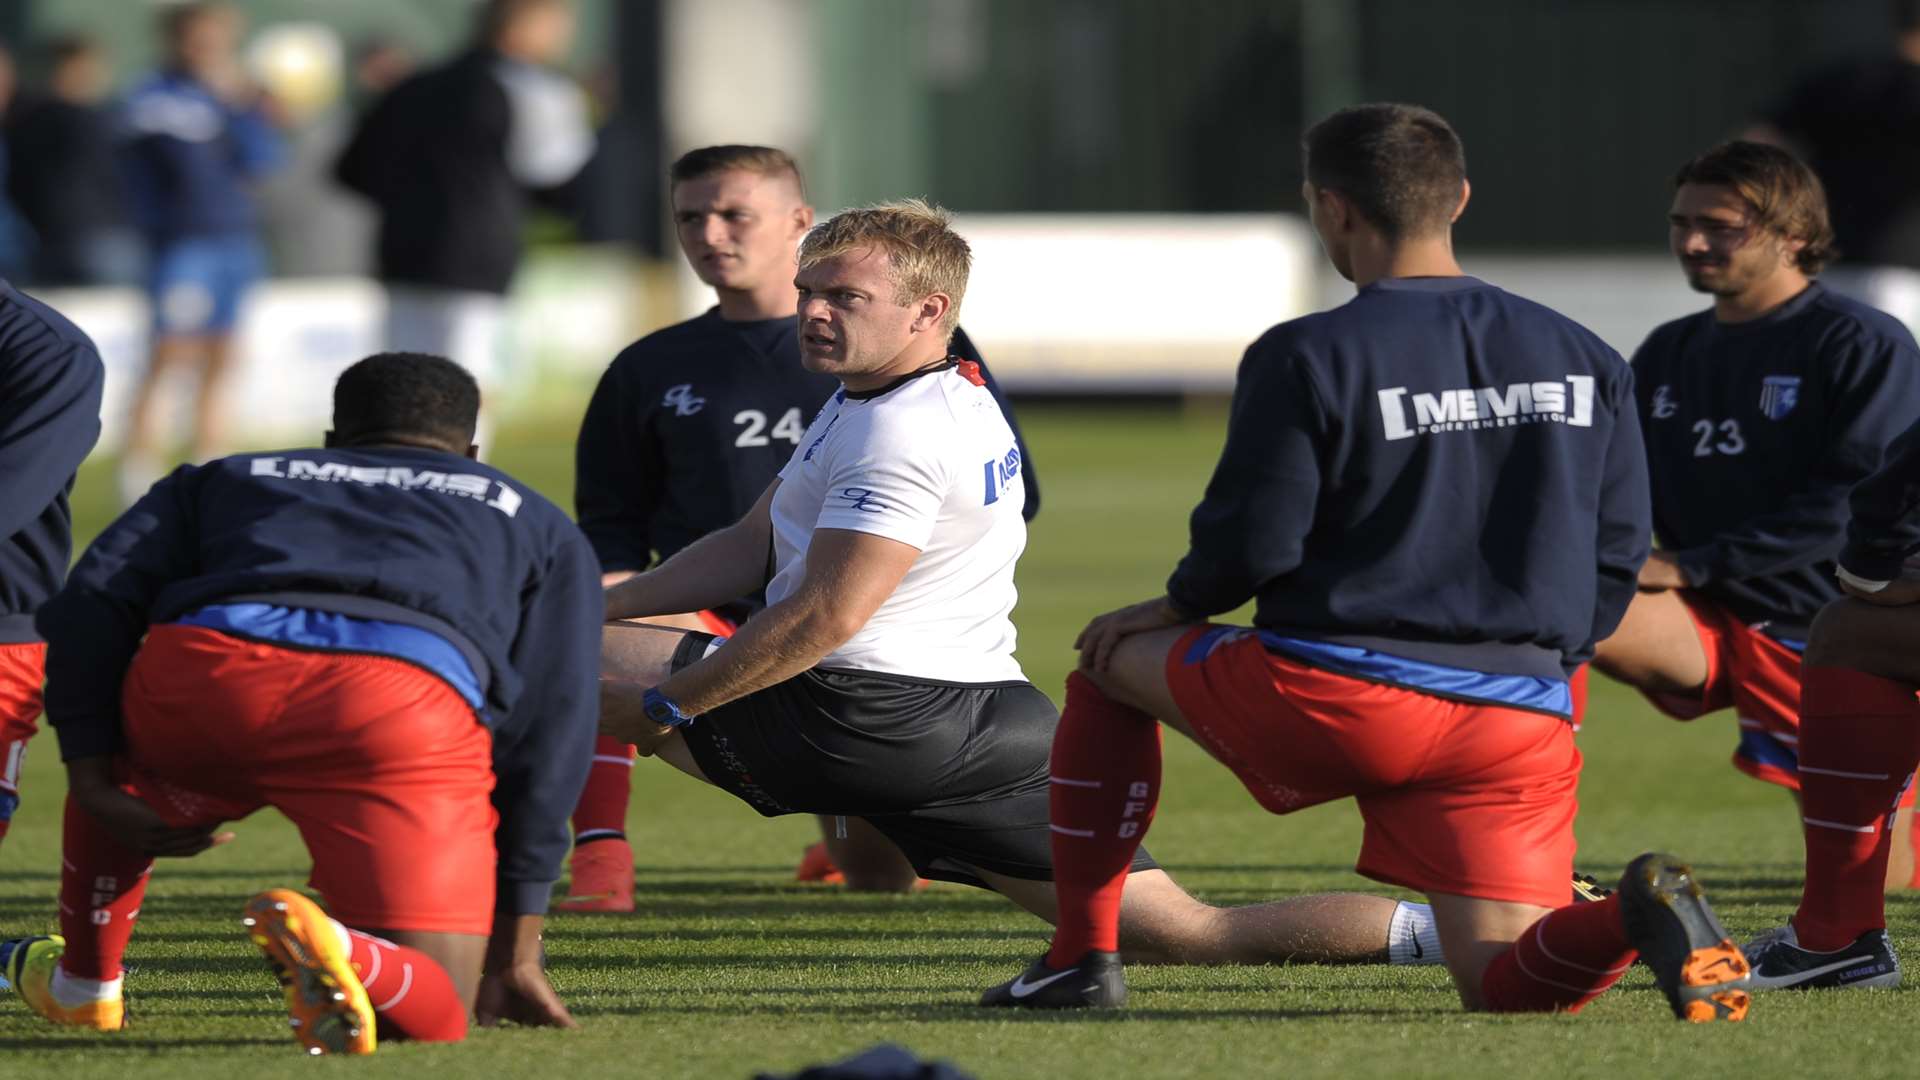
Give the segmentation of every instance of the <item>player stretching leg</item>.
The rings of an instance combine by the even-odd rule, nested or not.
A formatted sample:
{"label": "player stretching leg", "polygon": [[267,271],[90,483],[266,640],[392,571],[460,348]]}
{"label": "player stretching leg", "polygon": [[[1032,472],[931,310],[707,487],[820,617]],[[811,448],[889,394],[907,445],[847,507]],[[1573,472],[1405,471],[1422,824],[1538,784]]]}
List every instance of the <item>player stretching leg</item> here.
{"label": "player stretching leg", "polygon": [[[1468,199],[1463,149],[1446,121],[1422,107],[1371,104],[1339,111],[1307,133],[1304,198],[1329,260],[1360,289],[1348,305],[1277,326],[1250,348],[1240,368],[1225,448],[1165,595],[1094,619],[1076,640],[1081,656],[1051,755],[1053,855],[1060,919],[1051,950],[1017,978],[988,991],[982,1004],[1039,1007],[1115,1006],[1125,1001],[1117,930],[1134,886],[1126,871],[1151,823],[1161,788],[1161,722],[1189,736],[1234,771],[1260,804],[1276,814],[1354,796],[1366,824],[1358,872],[1427,893],[1463,1004],[1492,1011],[1577,1010],[1616,981],[1640,954],[1653,968],[1677,1015],[1692,1020],[1744,1017],[1746,964],[1716,920],[1686,864],[1659,854],[1635,859],[1610,898],[1567,906],[1580,756],[1571,736],[1568,673],[1619,620],[1648,547],[1645,465],[1624,362],[1593,335],[1560,315],[1463,275],[1451,251],[1451,225]],[[1252,598],[1257,604],[1253,629],[1202,624]]]}
{"label": "player stretching leg", "polygon": [[1893,809],[1911,789],[1920,751],[1920,584],[1902,562],[1920,550],[1920,426],[1893,442],[1884,468],[1854,488],[1845,548],[1838,559],[1838,579],[1848,596],[1821,610],[1808,645],[1802,702],[1800,764],[1806,875],[1802,898],[1789,925],[1763,935],[1747,945],[1756,989],[1867,988],[1899,986],[1902,974],[1886,930],[1883,882],[1893,846]]}
{"label": "player stretching leg", "polygon": [[[576,516],[600,558],[605,585],[615,584],[744,516],[793,453],[807,425],[839,385],[832,375],[801,366],[793,279],[797,245],[814,220],[798,166],[788,154],[772,147],[729,145],[695,149],[675,161],[668,176],[679,243],[693,271],[716,292],[717,306],[707,313],[645,337],[620,353],[603,376],[581,424],[576,463]],[[633,855],[624,833],[634,755],[630,746],[603,735],[575,817],[570,893],[554,907],[569,911],[632,911]],[[918,880],[903,855],[870,826],[856,818],[828,825],[826,843],[812,848],[800,871],[804,879],[843,879],[852,890],[899,891]],[[726,635],[765,603],[757,587],[708,611],[653,616],[650,623]],[[1030,459],[1007,403],[996,394],[1021,450],[1025,516],[1031,521],[1039,502]],[[981,360],[958,326],[950,350],[963,360]]]}
{"label": "player stretching leg", "polygon": [[591,548],[562,512],[499,471],[470,460],[479,394],[471,376],[447,359],[386,353],[357,363],[339,378],[326,448],[234,456],[172,473],[102,534],[37,620],[49,643],[47,709],[68,767],[59,938],[25,938],[0,947],[0,968],[29,1006],[52,1022],[114,1030],[122,1023],[121,965],[155,855],[191,855],[232,837],[216,827],[272,805],[299,827],[327,913],[293,890],[273,889],[246,905],[248,933],[283,977],[297,1037],[311,1053],[369,1053],[379,1034],[436,1042],[463,1038],[469,1017],[572,1026],[542,971],[539,935],[547,899],[567,844],[566,817],[583,783],[594,730],[596,649],[602,605]]}
{"label": "player stretching leg", "polygon": [[34,610],[57,591],[65,577],[71,553],[71,516],[68,499],[77,469],[97,441],[104,369],[95,347],[85,334],[57,313],[0,281],[0,839],[4,839],[19,801],[18,786],[27,743],[36,731],[41,709],[45,648],[33,626]]}
{"label": "player stretching leg", "polygon": [[[1887,444],[1920,415],[1920,355],[1908,330],[1890,316],[1825,290],[1814,278],[1832,252],[1826,201],[1814,173],[1783,149],[1735,141],[1709,150],[1677,171],[1669,240],[1692,288],[1713,295],[1713,308],[1656,328],[1634,356],[1635,395],[1650,468],[1654,528],[1663,545],[1640,570],[1638,593],[1616,631],[1596,648],[1594,667],[1640,689],[1666,714],[1686,720],[1732,706],[1740,723],[1734,765],[1752,776],[1797,791],[1802,648],[1815,613],[1840,595],[1832,562],[1842,543],[1848,490],[1877,467]],[[1888,885],[1905,885],[1912,873],[1910,856],[1893,867]]]}
{"label": "player stretching leg", "polygon": [[[969,269],[969,250],[941,212],[913,201],[844,213],[809,232],[800,254],[801,351],[808,368],[833,375],[842,384],[778,477],[743,520],[692,543],[662,565],[608,590],[610,620],[699,609],[764,588],[769,605],[721,647],[711,635],[627,624],[606,628],[601,728],[772,815],[797,813],[862,816],[903,852],[919,875],[991,888],[1046,920],[1055,917],[1047,804],[1047,756],[1058,717],[1048,699],[1026,681],[1014,656],[1014,567],[1024,545],[1022,462],[1011,429],[972,365],[946,354]],[[1380,961],[1424,909],[1366,896],[1315,897],[1250,908],[1215,909],[1187,896],[1144,852],[1133,852],[1126,924],[1129,948],[1152,959],[1189,962]]]}

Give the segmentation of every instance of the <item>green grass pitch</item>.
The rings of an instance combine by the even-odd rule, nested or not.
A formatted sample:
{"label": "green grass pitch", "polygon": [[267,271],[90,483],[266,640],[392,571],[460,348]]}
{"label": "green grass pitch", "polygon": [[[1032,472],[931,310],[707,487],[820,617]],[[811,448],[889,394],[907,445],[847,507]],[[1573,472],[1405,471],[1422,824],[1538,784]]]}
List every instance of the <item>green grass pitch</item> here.
{"label": "green grass pitch", "polygon": [[[112,1036],[56,1030],[0,997],[0,1077],[178,1077],[307,1075],[340,1066],[368,1076],[741,1077],[839,1057],[886,1039],[987,1077],[1615,1077],[1912,1076],[1919,999],[1909,992],[1761,996],[1748,1024],[1695,1028],[1673,1022],[1643,969],[1579,1017],[1494,1018],[1462,1014],[1441,971],[1384,967],[1134,968],[1132,1008],[1100,1016],[1009,1015],[973,1007],[980,989],[1017,971],[1046,941],[1043,926],[989,894],[943,885],[911,897],[857,897],[789,880],[811,819],[769,819],[656,763],[640,763],[629,827],[639,863],[638,914],[626,917],[559,916],[549,926],[552,979],[584,1027],[577,1032],[490,1029],[455,1047],[388,1045],[364,1062],[306,1062],[295,1050],[272,979],[237,927],[241,903],[255,889],[302,883],[308,863],[291,829],[270,812],[240,824],[236,844],[158,868],[130,955],[133,1030]],[[1045,504],[1021,567],[1020,656],[1034,682],[1057,695],[1071,658],[1067,643],[1088,615],[1153,594],[1182,546],[1186,515],[1205,480],[1224,428],[1220,412],[1034,407],[1023,415],[1045,487]],[[1788,796],[1738,775],[1726,762],[1736,731],[1728,713],[1683,725],[1658,717],[1631,695],[1595,680],[1579,826],[1581,868],[1607,879],[1641,849],[1668,849],[1694,859],[1729,927],[1743,936],[1781,922],[1797,899],[1801,845]],[[1275,819],[1261,812],[1225,771],[1178,741],[1169,743],[1165,798],[1149,844],[1174,875],[1208,901],[1242,903],[1318,890],[1371,888],[1351,872],[1358,816],[1344,804]],[[60,782],[52,737],[34,743],[23,806],[0,855],[0,934],[54,929]],[[569,496],[570,428],[563,422],[513,430],[495,460],[564,504]],[[105,470],[88,469],[78,499],[83,535],[103,523],[112,486]],[[1889,903],[1896,946],[1920,958],[1920,899],[1906,893]]]}

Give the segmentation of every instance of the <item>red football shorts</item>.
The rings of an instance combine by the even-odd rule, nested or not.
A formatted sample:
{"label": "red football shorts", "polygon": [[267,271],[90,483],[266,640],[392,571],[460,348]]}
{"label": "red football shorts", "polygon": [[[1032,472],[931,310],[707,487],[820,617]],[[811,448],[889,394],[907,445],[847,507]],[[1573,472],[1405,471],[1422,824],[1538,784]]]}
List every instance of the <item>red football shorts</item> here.
{"label": "red football shorts", "polygon": [[415,665],[383,656],[294,650],[241,639],[198,626],[164,625],[152,628],[126,676],[122,698],[132,789],[176,826],[239,819],[266,805],[279,810],[297,826],[314,862],[309,883],[324,896],[332,917],[361,929],[489,934],[493,918],[496,858],[490,733],[454,688]]}
{"label": "red football shorts", "polygon": [[1575,849],[1573,826],[1581,758],[1566,720],[1530,711],[1461,702],[1330,672],[1269,652],[1253,632],[1228,633],[1190,663],[1187,655],[1197,639],[1216,627],[1198,627],[1181,639],[1168,656],[1166,672],[1175,702],[1203,746],[1233,771],[1262,806],[1279,815],[1351,795],[1364,819],[1364,838],[1356,870],[1367,877],[1419,891],[1557,907],[1566,904]]}
{"label": "red football shorts", "polygon": [[44,664],[46,647],[43,642],[0,644],[0,821],[11,817],[27,741],[37,732],[37,722],[43,707]]}
{"label": "red football shorts", "polygon": [[1752,776],[1797,791],[1801,655],[1700,596],[1684,589],[1679,594],[1691,615],[1706,658],[1708,675],[1700,694],[1694,696],[1652,693],[1644,695],[1661,713],[1688,721],[1717,710],[1734,708],[1739,726],[1739,740],[1731,760],[1736,768]]}

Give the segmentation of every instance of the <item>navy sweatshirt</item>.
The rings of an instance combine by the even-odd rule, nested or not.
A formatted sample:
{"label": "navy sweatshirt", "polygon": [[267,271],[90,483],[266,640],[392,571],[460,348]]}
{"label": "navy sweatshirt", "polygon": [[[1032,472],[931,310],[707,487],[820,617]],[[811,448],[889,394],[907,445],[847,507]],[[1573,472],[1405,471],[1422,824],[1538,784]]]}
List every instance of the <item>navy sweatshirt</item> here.
{"label": "navy sweatshirt", "polygon": [[35,641],[32,613],[62,586],[71,556],[71,513],[68,500],[77,468],[93,448],[99,435],[104,368],[94,345],[84,333],[52,309],[0,281],[0,644]]}
{"label": "navy sweatshirt", "polygon": [[[832,376],[808,371],[801,365],[795,316],[755,322],[728,322],[715,310],[651,334],[620,352],[600,381],[581,424],[576,455],[576,513],[606,572],[643,569],[744,516],[787,463],[809,423],[840,384]],[[1037,510],[1040,497],[1029,454],[1011,410],[988,373],[988,384],[1020,441],[1029,521]],[[950,352],[979,363],[979,354],[962,330],[955,333]],[[744,615],[755,605],[748,601],[736,615]]]}
{"label": "navy sweatshirt", "polygon": [[1256,599],[1255,623],[1275,648],[1360,675],[1472,699],[1509,700],[1503,693],[1444,689],[1441,683],[1390,673],[1407,660],[1454,678],[1477,672],[1530,678],[1553,692],[1513,701],[1565,714],[1565,676],[1618,624],[1649,546],[1645,463],[1631,397],[1632,374],[1613,349],[1562,315],[1469,277],[1387,279],[1364,287],[1347,305],[1278,325],[1249,347],[1239,370],[1225,447],[1203,501],[1192,515],[1190,549],[1168,582],[1168,598],[1185,614],[1210,617]]}
{"label": "navy sweatshirt", "polygon": [[37,623],[49,644],[46,707],[66,760],[121,750],[120,685],[149,625],[204,620],[207,607],[244,601],[347,616],[419,632],[455,648],[478,683],[478,716],[492,731],[499,829],[499,911],[541,913],[569,843],[567,821],[585,781],[597,727],[599,638],[604,606],[592,550],[563,512],[504,473],[463,457],[426,449],[381,447],[344,450],[299,449],[236,456],[173,472],[102,533],[78,562],[66,587],[40,610]]}
{"label": "navy sweatshirt", "polygon": [[1635,354],[1636,395],[1649,459],[1655,531],[1697,591],[1742,619],[1790,641],[1801,641],[1819,608],[1840,595],[1833,571],[1846,526],[1848,491],[1880,466],[1887,444],[1920,417],[1920,353],[1906,328],[1887,315],[1814,285],[1769,315],[1747,323],[1721,325],[1709,310],[1658,327]]}

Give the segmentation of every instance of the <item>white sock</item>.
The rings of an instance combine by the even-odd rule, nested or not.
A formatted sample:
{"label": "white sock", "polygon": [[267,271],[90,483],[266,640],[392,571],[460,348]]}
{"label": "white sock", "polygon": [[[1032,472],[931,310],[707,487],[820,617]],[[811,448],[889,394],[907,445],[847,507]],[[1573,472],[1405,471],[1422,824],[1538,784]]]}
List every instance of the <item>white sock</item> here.
{"label": "white sock", "polygon": [[1401,902],[1396,906],[1388,927],[1388,945],[1389,963],[1399,965],[1431,965],[1445,963],[1431,907],[1425,904]]}
{"label": "white sock", "polygon": [[111,1000],[120,996],[124,976],[118,976],[110,980],[85,979],[69,975],[62,966],[56,964],[50,983],[51,994],[61,1006],[74,1007],[100,1001]]}

